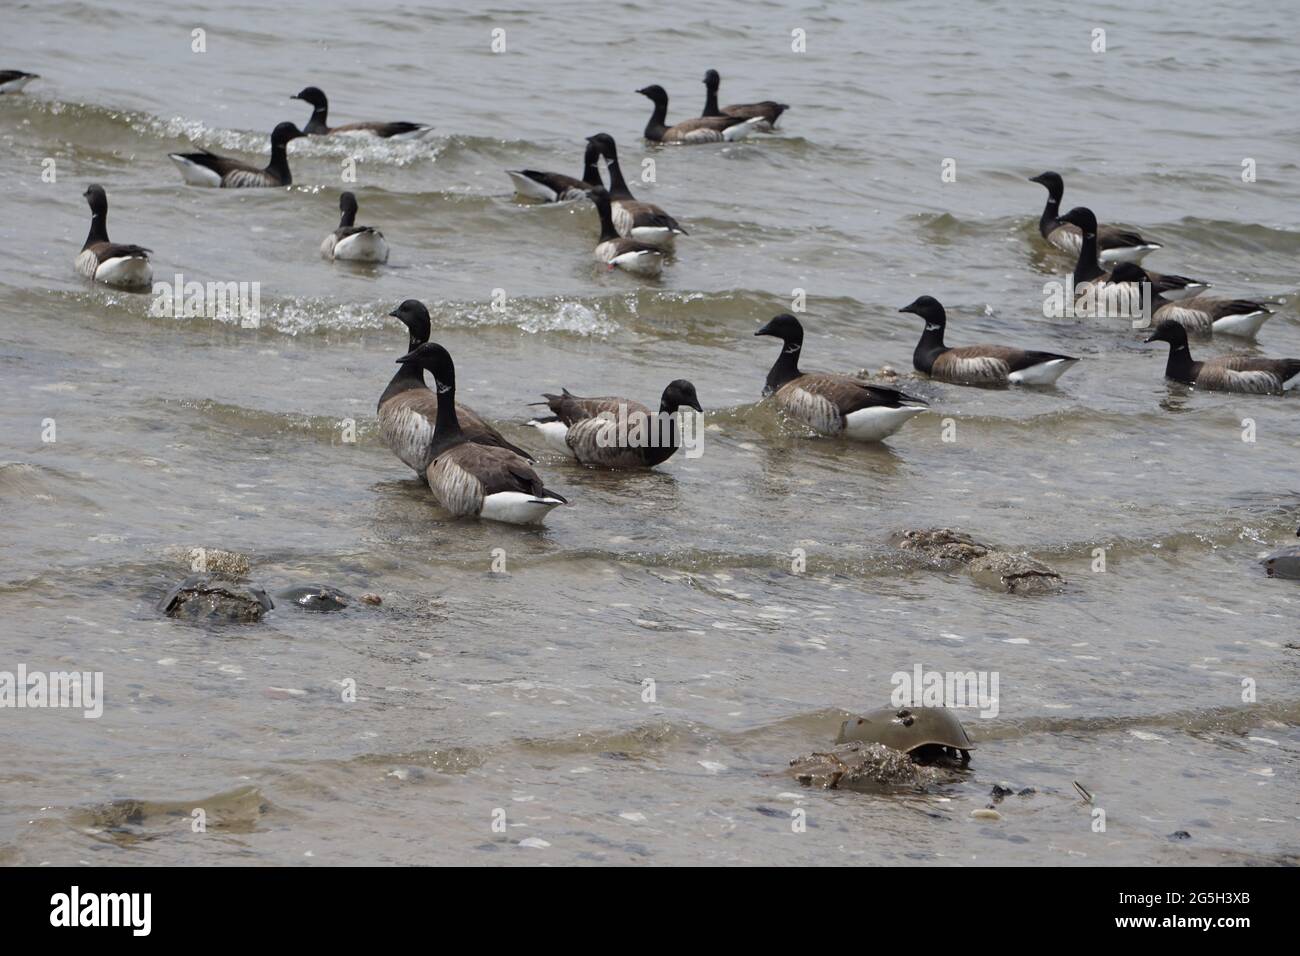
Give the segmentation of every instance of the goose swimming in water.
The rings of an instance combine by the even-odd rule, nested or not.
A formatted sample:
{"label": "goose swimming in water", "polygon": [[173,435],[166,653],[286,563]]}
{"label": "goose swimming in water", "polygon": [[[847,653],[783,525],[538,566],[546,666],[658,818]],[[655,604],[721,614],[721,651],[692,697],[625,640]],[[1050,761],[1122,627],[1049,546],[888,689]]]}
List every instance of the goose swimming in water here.
{"label": "goose swimming in water", "polygon": [[515,524],[539,524],[553,508],[566,503],[565,497],[547,489],[527,460],[510,449],[476,443],[461,429],[455,401],[455,371],[453,362],[447,350],[437,343],[427,342],[397,360],[404,365],[414,365],[431,373],[438,396],[438,409],[430,463],[425,471],[428,485],[441,506],[454,517],[473,516]]}
{"label": "goose swimming in water", "polygon": [[40,77],[37,74],[16,70],[0,70],[0,94],[18,93],[23,90],[25,86],[33,80]]}
{"label": "goose swimming in water", "polygon": [[1187,330],[1175,320],[1163,320],[1146,342],[1162,341],[1171,345],[1165,371],[1165,378],[1187,385],[1212,390],[1258,394],[1282,394],[1289,380],[1300,374],[1300,359],[1270,359],[1228,354],[1201,361],[1192,360],[1188,346]]}
{"label": "goose swimming in water", "polygon": [[290,122],[281,122],[271,133],[271,158],[264,170],[240,161],[216,155],[206,150],[193,153],[173,153],[168,156],[177,166],[186,182],[193,185],[226,188],[278,187],[291,185],[292,177],[287,160],[287,143],[306,135]]}
{"label": "goose swimming in water", "polygon": [[1156,283],[1142,267],[1129,263],[1118,264],[1111,276],[1111,283],[1152,283],[1151,318],[1156,323],[1167,319],[1177,322],[1189,331],[1198,334],[1226,334],[1252,338],[1273,314],[1265,303],[1253,300],[1233,299],[1207,295],[1199,295],[1174,301],[1161,294]]}
{"label": "goose swimming in water", "polygon": [[737,140],[757,131],[757,127],[764,121],[761,117],[716,116],[691,119],[683,121],[670,127],[666,125],[668,95],[661,86],[652,85],[636,91],[652,100],[654,107],[652,116],[645,128],[644,135],[646,139],[655,142],[675,144],[702,144]]}
{"label": "goose swimming in water", "polygon": [[880,441],[896,432],[909,420],[927,409],[928,403],[897,390],[871,384],[849,376],[799,370],[798,364],[804,335],[801,323],[793,315],[783,314],[777,316],[756,332],[755,336],[773,336],[782,340],[782,350],[767,376],[763,394],[771,397],[784,412],[820,434],[870,442]]}
{"label": "goose swimming in water", "polygon": [[86,240],[74,263],[77,272],[96,281],[124,289],[149,289],[152,282],[152,270],[148,258],[150,250],[141,246],[120,244],[109,241],[106,225],[108,204],[105,191],[98,184],[91,184],[84,193],[92,213],[91,226]]}
{"label": "goose swimming in water", "polygon": [[757,132],[773,132],[780,117],[790,106],[769,100],[755,103],[731,105],[718,109],[718,91],[720,83],[720,75],[716,70],[710,69],[705,73],[704,82],[706,89],[706,105],[701,115],[705,117],[728,116],[748,119],[757,117],[762,121],[754,126]]}
{"label": "goose swimming in water", "polygon": [[313,106],[312,116],[303,129],[306,135],[324,135],[356,133],[373,135],[378,137],[397,141],[418,140],[424,138],[435,129],[430,125],[407,122],[359,122],[336,127],[328,127],[328,102],[324,93],[317,87],[309,86],[289,98],[303,100]]}
{"label": "goose swimming in water", "polygon": [[607,264],[610,269],[619,268],[637,275],[654,277],[662,273],[663,253],[659,247],[634,239],[620,237],[613,223],[609,193],[603,188],[592,189],[591,198],[597,209],[601,226],[601,233],[593,254],[596,259]]}
{"label": "goose swimming in water", "polygon": [[1080,359],[1050,352],[1026,350],[1002,345],[978,345],[950,348],[945,345],[946,313],[942,305],[931,296],[922,296],[898,311],[917,315],[925,321],[925,328],[914,352],[913,363],[915,369],[936,379],[964,385],[1005,385],[1009,384],[1043,386],[1051,386]]}
{"label": "goose swimming in water", "polygon": [[[379,399],[377,413],[382,438],[393,453],[423,478],[432,459],[432,449],[439,404],[439,396],[427,387],[422,366],[406,362],[397,372]],[[499,446],[525,458],[532,459],[528,452],[511,443],[480,416],[466,406],[457,405],[457,416],[461,429],[469,439],[480,444]],[[408,351],[413,353],[430,338],[430,318],[426,307],[418,300],[408,299],[389,314],[407,326],[409,332]]]}
{"label": "goose swimming in water", "polygon": [[688,408],[703,413],[693,384],[685,380],[675,380],[663,391],[658,417],[644,404],[620,397],[585,398],[573,395],[565,388],[560,395],[543,394],[553,416],[531,420],[529,424],[538,429],[549,446],[583,464],[617,468],[651,468],[670,458],[682,444],[675,417],[679,409]]}
{"label": "goose swimming in water", "polygon": [[677,235],[686,235],[686,230],[660,207],[654,204],[635,200],[627,185],[619,165],[615,141],[608,134],[600,133],[590,138],[589,142],[595,145],[605,160],[610,179],[609,195],[611,202],[612,221],[619,235],[666,249],[671,248]]}
{"label": "goose swimming in water", "polygon": [[[1094,287],[1094,295],[1100,292],[1112,281],[1111,274],[1102,269],[1098,261],[1098,228],[1095,214],[1086,207],[1076,207],[1060,218],[1060,222],[1074,225],[1080,230],[1081,242],[1073,277],[1076,295],[1083,297],[1088,286]],[[1209,283],[1177,275],[1157,273],[1147,270],[1153,285],[1166,299],[1171,301],[1199,293],[1209,287]]]}
{"label": "goose swimming in water", "polygon": [[[1047,171],[1028,180],[1043,185],[1048,191],[1048,198],[1039,222],[1040,234],[1054,247],[1072,255],[1079,254],[1083,236],[1079,226],[1059,219],[1059,208],[1064,188],[1063,179],[1058,173]],[[1098,261],[1102,263],[1139,262],[1151,251],[1162,248],[1161,244],[1149,241],[1136,232],[1109,225],[1099,225],[1097,229]]]}
{"label": "goose swimming in water", "polygon": [[358,206],[353,192],[345,191],[340,195],[339,206],[342,214],[338,228],[326,236],[321,245],[320,250],[323,257],[334,260],[380,263],[388,262],[389,248],[381,231],[369,226],[358,226],[354,224]]}
{"label": "goose swimming in water", "polygon": [[578,179],[559,173],[538,171],[527,169],[506,171],[514,184],[516,193],[521,196],[546,202],[562,202],[588,198],[591,189],[603,186],[597,165],[600,153],[598,148],[588,139],[584,154],[584,166],[582,179]]}

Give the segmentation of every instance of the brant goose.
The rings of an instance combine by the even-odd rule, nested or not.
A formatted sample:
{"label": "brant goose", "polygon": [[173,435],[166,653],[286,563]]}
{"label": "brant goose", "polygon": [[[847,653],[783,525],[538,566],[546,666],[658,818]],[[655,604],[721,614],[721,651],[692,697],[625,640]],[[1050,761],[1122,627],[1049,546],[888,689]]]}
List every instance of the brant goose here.
{"label": "brant goose", "polygon": [[654,107],[652,116],[645,128],[644,135],[646,139],[655,142],[679,144],[691,144],[714,143],[739,139],[755,131],[759,123],[763,122],[761,117],[718,116],[704,117],[686,120],[670,127],[666,125],[668,95],[661,86],[652,85],[636,91],[652,100]]}
{"label": "brant goose", "polygon": [[547,489],[527,460],[508,448],[476,443],[461,427],[455,401],[455,367],[447,350],[437,343],[426,342],[396,361],[432,373],[438,396],[437,418],[426,475],[429,487],[443,508],[455,517],[473,516],[516,524],[540,524],[550,510],[567,500]]}
{"label": "brant goose", "polygon": [[[1100,288],[1113,281],[1110,274],[1101,268],[1098,262],[1098,228],[1095,214],[1087,207],[1076,207],[1060,218],[1061,222],[1078,226],[1082,237],[1075,269],[1073,275],[1077,295],[1081,296],[1085,286],[1091,285]],[[1194,295],[1209,287],[1209,283],[1173,274],[1164,274],[1147,271],[1154,286],[1170,301]]]}
{"label": "brant goose", "polygon": [[729,105],[719,110],[717,95],[721,77],[716,70],[711,69],[706,72],[703,82],[706,86],[706,102],[702,117],[710,117],[727,116],[745,118],[758,118],[762,121],[754,126],[757,132],[774,132],[778,119],[789,106],[769,100],[750,104]]}
{"label": "brant goose", "polygon": [[917,315],[925,321],[925,328],[913,355],[914,369],[934,378],[958,384],[975,385],[1052,385],[1079,359],[1050,352],[1025,350],[1001,345],[978,345],[950,348],[944,344],[946,313],[942,305],[931,296],[922,296],[898,311]]}
{"label": "brant goose", "polygon": [[339,227],[325,237],[321,245],[321,256],[334,260],[382,263],[388,260],[389,248],[381,232],[370,226],[356,226],[354,222],[358,206],[353,192],[345,191],[340,196],[339,205],[341,216]]}
{"label": "brant goose", "polygon": [[911,418],[927,409],[927,403],[897,390],[874,385],[846,375],[800,371],[798,365],[804,330],[796,317],[781,313],[754,334],[775,336],[783,341],[782,350],[767,376],[763,395],[772,397],[787,414],[821,434],[872,442],[881,440],[895,433]]}
{"label": "brant goose", "polygon": [[[1082,242],[1082,233],[1078,226],[1059,219],[1059,207],[1064,187],[1062,176],[1049,170],[1028,180],[1043,185],[1048,191],[1048,198],[1039,222],[1040,234],[1052,245],[1068,254],[1078,254]],[[1149,241],[1136,232],[1108,225],[1102,225],[1097,228],[1098,260],[1103,263],[1138,262],[1151,251],[1162,248],[1161,244]]]}
{"label": "brant goose", "polygon": [[664,248],[671,248],[676,234],[687,234],[676,220],[655,204],[636,201],[628,188],[619,165],[615,141],[608,134],[600,133],[590,138],[589,142],[594,143],[605,160],[610,179],[609,195],[611,200],[612,221],[619,235]]}
{"label": "brant goose", "polygon": [[662,270],[663,254],[660,247],[634,239],[620,237],[612,221],[611,204],[608,192],[603,188],[595,188],[589,193],[600,217],[601,233],[594,254],[596,259],[607,264],[610,269],[617,268],[642,276],[658,276]]}
{"label": "brant goose", "polygon": [[[616,468],[651,468],[670,458],[680,446],[680,436],[677,431],[676,414],[679,408],[690,408],[702,413],[693,383],[685,380],[674,380],[663,391],[658,417],[644,404],[620,397],[585,398],[573,395],[563,388],[561,395],[543,393],[546,403],[553,413],[551,417],[534,419],[528,423],[537,428],[548,445],[584,464]],[[666,436],[660,423],[666,423]]]}
{"label": "brant goose", "polygon": [[109,285],[126,289],[150,288],[152,281],[152,270],[148,260],[150,250],[137,245],[116,244],[109,241],[106,225],[108,204],[105,191],[98,184],[91,184],[83,193],[92,211],[92,220],[87,239],[75,261],[76,271],[86,277]]}
{"label": "brant goose", "polygon": [[387,139],[402,140],[420,140],[435,129],[430,125],[407,122],[363,122],[334,127],[327,126],[328,102],[324,93],[317,87],[309,86],[289,98],[303,100],[313,106],[313,114],[302,132],[308,135],[325,135],[347,133],[364,133]]}
{"label": "brant goose", "polygon": [[1186,329],[1175,320],[1163,320],[1146,342],[1165,341],[1171,346],[1164,377],[1180,383],[1212,390],[1259,394],[1282,394],[1288,380],[1300,374],[1300,359],[1278,359],[1254,358],[1242,355],[1222,355],[1203,361],[1193,361],[1190,355]]}
{"label": "brant goose", "polygon": [[168,155],[177,165],[185,181],[193,185],[228,188],[267,187],[288,186],[293,182],[286,155],[287,143],[306,135],[290,122],[281,122],[271,133],[271,159],[264,170],[234,159],[219,156],[206,150],[194,153],[173,153]]}
{"label": "brant goose", "polygon": [[587,198],[591,189],[603,186],[597,164],[600,150],[588,139],[584,155],[584,166],[582,179],[578,179],[559,173],[537,171],[528,169],[505,171],[513,181],[517,195],[547,202],[562,202]]}
{"label": "brant goose", "polygon": [[[377,413],[382,438],[393,453],[423,478],[431,461],[439,403],[438,395],[426,386],[423,370],[418,364],[407,363],[397,372],[379,399]],[[461,429],[468,439],[482,445],[499,446],[531,461],[530,454],[507,440],[494,428],[469,408],[459,404],[456,410]],[[408,350],[413,353],[430,338],[430,319],[426,308],[419,300],[409,299],[388,314],[402,321],[409,331]]]}
{"label": "brant goose", "polygon": [[19,92],[34,79],[39,78],[38,74],[15,70],[0,70],[0,94],[15,93]]}
{"label": "brant goose", "polygon": [[1157,282],[1140,266],[1130,263],[1120,263],[1111,275],[1111,283],[1135,283],[1152,282],[1151,317],[1153,321],[1172,320],[1194,333],[1203,334],[1211,333],[1253,337],[1273,314],[1264,303],[1252,300],[1232,299],[1207,295],[1199,295],[1174,301],[1162,294]]}

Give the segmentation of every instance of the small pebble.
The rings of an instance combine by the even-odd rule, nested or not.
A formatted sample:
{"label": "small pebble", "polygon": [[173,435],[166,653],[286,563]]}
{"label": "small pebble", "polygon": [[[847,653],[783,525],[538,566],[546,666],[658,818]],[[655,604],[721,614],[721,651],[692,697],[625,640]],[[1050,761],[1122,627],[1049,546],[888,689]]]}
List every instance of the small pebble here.
{"label": "small pebble", "polygon": [[1183,830],[1179,830],[1169,835],[1169,839],[1174,840],[1186,840],[1191,838],[1191,834],[1187,831]]}
{"label": "small pebble", "polygon": [[366,593],[361,596],[360,600],[367,604],[377,606],[382,604],[382,598],[380,595],[373,593]]}
{"label": "small pebble", "polygon": [[1001,819],[1001,814],[995,809],[991,807],[979,808],[971,812],[971,816],[976,819],[996,821]]}

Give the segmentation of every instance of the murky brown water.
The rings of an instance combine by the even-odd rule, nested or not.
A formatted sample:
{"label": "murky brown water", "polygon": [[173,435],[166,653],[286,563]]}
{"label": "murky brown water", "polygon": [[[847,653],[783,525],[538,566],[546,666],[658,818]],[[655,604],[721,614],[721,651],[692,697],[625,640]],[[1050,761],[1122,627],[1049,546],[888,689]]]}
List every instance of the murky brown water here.
{"label": "murky brown water", "polygon": [[[1033,15],[1016,5],[826,4],[800,12],[732,2],[674,14],[667,6],[550,4],[545,13],[290,4],[277,19],[246,3],[196,17],[150,1],[131,14],[60,1],[9,12],[3,67],[43,74],[22,97],[0,97],[0,669],[103,671],[105,713],[0,709],[0,863],[1124,863],[1294,862],[1300,741],[1296,583],[1265,579],[1256,556],[1294,538],[1300,505],[1297,399],[1185,393],[1161,381],[1165,351],[1112,324],[1045,321],[1041,286],[1072,264],[1044,249],[1035,227],[1044,192],[1025,178],[1051,167],[1067,176],[1066,205],[1084,201],[1166,244],[1147,264],[1279,304],[1257,343],[1194,342],[1198,354],[1238,347],[1298,356],[1295,84],[1300,65],[1284,10],[1262,3],[1239,7],[1227,34],[1220,7],[1198,1],[1169,12],[1050,3]],[[691,378],[709,414],[704,455],[645,474],[598,474],[540,453],[540,470],[571,502],[541,532],[445,520],[378,437],[373,407],[407,341],[388,311],[407,296],[429,302],[437,338],[457,357],[462,397],[520,443],[541,449],[523,421],[542,391],[615,392],[652,402],[671,378]],[[969,775],[927,792],[884,795],[803,790],[783,772],[790,757],[828,747],[845,715],[887,703],[892,673],[925,669],[998,672],[998,716],[966,715],[978,747]],[[805,365],[848,370],[892,364],[934,407],[880,448],[808,439],[756,403],[776,345],[751,333],[807,292]],[[638,188],[691,230],[658,283],[595,269],[593,209],[517,203],[502,169],[524,166],[578,173],[581,137],[603,129],[618,138],[627,170],[655,158],[658,182]],[[165,155],[194,143],[256,156],[275,122],[308,117],[288,95],[311,82],[331,94],[333,120],[410,119],[438,126],[424,144],[293,143],[291,190],[214,191],[185,186]],[[149,297],[89,287],[71,269],[89,221],[81,192],[93,180],[108,189],[112,238],[153,248],[156,279],[260,282],[263,324],[151,317]],[[199,546],[250,554],[253,580],[272,591],[311,581],[383,596],[383,605],[318,616],[282,604],[258,626],[211,629],[161,619],[153,608]],[[950,342],[1003,341],[1084,356],[1056,390],[996,392],[912,380],[909,360],[920,326],[897,308],[926,292],[950,307]],[[650,110],[636,88],[658,81],[672,93],[671,116],[696,114],[706,67],[722,71],[724,102],[773,97],[792,104],[783,134],[723,148],[649,149],[638,138]],[[977,586],[966,573],[925,570],[890,543],[898,530],[946,524],[1053,564],[1070,582],[1061,596],[1019,599]],[[380,271],[332,266],[319,258],[349,155],[359,156],[360,221],[382,227],[394,252]],[[971,818],[1000,781],[1035,793],[1002,800],[999,822]],[[1077,779],[1107,814],[1104,834],[1072,785]],[[1087,51],[1097,25],[1108,28],[1108,53]],[[207,54],[189,51],[194,27],[207,29]],[[807,53],[789,52],[793,28],[807,30]],[[940,182],[942,159],[957,159],[957,182]],[[1244,157],[1257,160],[1258,182],[1240,182]]]}

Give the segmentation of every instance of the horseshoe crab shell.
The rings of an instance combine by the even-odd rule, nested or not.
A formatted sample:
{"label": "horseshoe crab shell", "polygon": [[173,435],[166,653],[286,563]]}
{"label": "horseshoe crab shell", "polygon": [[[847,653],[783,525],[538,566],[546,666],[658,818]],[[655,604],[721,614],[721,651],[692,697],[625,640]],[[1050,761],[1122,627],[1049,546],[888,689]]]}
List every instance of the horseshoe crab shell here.
{"label": "horseshoe crab shell", "polygon": [[949,748],[962,754],[963,759],[969,759],[969,751],[977,749],[953,710],[942,707],[906,707],[880,709],[843,721],[836,743],[855,741],[879,743],[915,757],[924,748]]}

